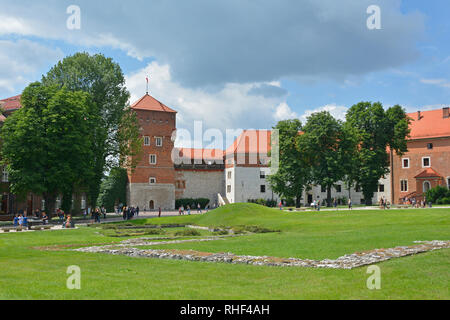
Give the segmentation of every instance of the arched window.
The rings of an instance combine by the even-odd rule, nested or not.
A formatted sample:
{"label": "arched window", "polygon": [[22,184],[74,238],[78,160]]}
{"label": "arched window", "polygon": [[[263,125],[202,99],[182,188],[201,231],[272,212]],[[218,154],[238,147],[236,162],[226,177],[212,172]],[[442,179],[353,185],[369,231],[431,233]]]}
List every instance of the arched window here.
{"label": "arched window", "polygon": [[152,199],[149,203],[149,208],[150,210],[154,210],[155,206],[155,205],[153,200]]}

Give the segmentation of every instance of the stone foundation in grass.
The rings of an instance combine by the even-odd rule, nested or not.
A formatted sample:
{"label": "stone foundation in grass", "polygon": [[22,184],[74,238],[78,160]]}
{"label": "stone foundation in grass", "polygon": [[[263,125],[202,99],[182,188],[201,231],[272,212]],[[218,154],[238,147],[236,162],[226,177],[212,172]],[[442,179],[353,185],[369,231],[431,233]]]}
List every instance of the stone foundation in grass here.
{"label": "stone foundation in grass", "polygon": [[83,248],[77,249],[74,251],[94,253],[104,253],[116,255],[126,255],[132,257],[138,257],[179,260],[222,263],[256,265],[261,266],[292,267],[329,268],[338,269],[351,269],[377,263],[388,260],[446,248],[450,248],[450,241],[431,241],[415,242],[418,244],[411,246],[404,246],[387,249],[376,249],[365,252],[346,255],[333,260],[327,259],[319,261],[315,260],[292,258],[282,258],[263,256],[240,256],[229,253],[210,253],[187,250],[148,250],[135,248],[132,246],[149,246],[156,245],[218,240],[222,238],[214,237],[216,238],[184,240],[160,242],[148,242],[144,239],[133,239],[125,241],[118,245],[102,246]]}

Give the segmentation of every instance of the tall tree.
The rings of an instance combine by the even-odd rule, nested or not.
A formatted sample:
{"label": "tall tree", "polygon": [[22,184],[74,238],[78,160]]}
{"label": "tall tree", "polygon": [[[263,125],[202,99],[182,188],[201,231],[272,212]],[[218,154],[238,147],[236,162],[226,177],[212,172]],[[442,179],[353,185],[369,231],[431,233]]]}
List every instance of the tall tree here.
{"label": "tall tree", "polygon": [[345,173],[342,167],[343,159],[340,158],[345,154],[343,150],[346,139],[343,128],[343,123],[335,118],[327,111],[315,113],[308,118],[307,122],[303,128],[304,133],[297,138],[297,146],[306,162],[311,169],[312,178],[313,184],[324,186],[327,191],[327,205],[332,206],[331,189],[337,182],[345,177]]}
{"label": "tall tree", "polygon": [[[130,95],[125,86],[125,79],[120,66],[111,59],[100,54],[92,55],[85,53],[78,53],[64,59],[51,69],[42,79],[44,85],[56,85],[60,87],[64,86],[73,91],[83,91],[89,93],[98,109],[97,123],[91,128],[94,136],[93,148],[95,152],[93,164],[95,175],[89,184],[89,199],[91,204],[95,204],[99,194],[101,181],[104,173],[107,169],[118,165],[121,159],[126,159],[126,153],[134,153],[139,154],[139,137],[135,134],[139,127],[137,119],[129,116],[126,108]],[[120,128],[133,128],[121,133]],[[134,139],[131,143],[129,139]]]}
{"label": "tall tree", "polygon": [[40,83],[33,83],[24,90],[21,102],[22,108],[7,118],[1,130],[2,145],[2,160],[8,167],[12,192],[20,195],[29,192],[43,195],[46,202],[46,209],[49,213],[53,213],[55,200],[58,194],[62,194],[65,198],[64,202],[66,210],[70,210],[72,191],[76,188],[86,185],[93,175],[92,166],[93,153],[91,128],[96,121],[95,105],[92,101],[90,95],[81,91],[71,92],[64,88],[60,89],[54,86],[45,86]]}
{"label": "tall tree", "polygon": [[296,140],[302,128],[302,124],[299,120],[296,119],[290,120],[281,121],[273,128],[279,130],[279,168],[277,172],[268,177],[269,182],[273,191],[283,197],[290,199],[296,199],[296,206],[300,208],[300,203],[303,191],[309,182],[309,168],[305,166],[302,155],[298,148],[296,148]]}
{"label": "tall tree", "polygon": [[357,130],[359,149],[355,170],[356,170],[357,183],[361,186],[365,200],[368,205],[372,204],[373,194],[377,191],[378,187],[379,179],[389,173],[389,166],[390,162],[388,148],[392,151],[400,155],[407,152],[407,138],[410,132],[409,126],[410,120],[402,107],[397,105],[392,107],[385,111],[381,103],[361,102],[350,108],[347,114],[346,119],[349,126]]}

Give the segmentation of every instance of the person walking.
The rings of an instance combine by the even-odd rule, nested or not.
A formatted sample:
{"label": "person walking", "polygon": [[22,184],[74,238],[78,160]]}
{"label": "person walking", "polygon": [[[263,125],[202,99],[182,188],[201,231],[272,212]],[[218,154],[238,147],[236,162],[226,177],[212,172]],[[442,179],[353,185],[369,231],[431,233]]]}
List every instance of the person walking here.
{"label": "person walking", "polygon": [[337,210],[338,202],[336,198],[334,198],[333,203],[334,208]]}
{"label": "person walking", "polygon": [[349,198],[348,203],[349,210],[352,210],[352,202],[351,198]]}
{"label": "person walking", "polygon": [[198,202],[197,207],[197,213],[198,213],[202,214],[202,212],[200,204]]}
{"label": "person walking", "polygon": [[190,213],[191,209],[189,205],[188,204],[187,209],[188,215],[191,215],[191,211]]}
{"label": "person walking", "polygon": [[127,218],[127,210],[126,206],[123,206],[122,208],[122,212],[123,220],[126,220]]}
{"label": "person walking", "polygon": [[17,214],[16,214],[13,219],[13,223],[14,227],[18,227],[19,225],[19,218]]}
{"label": "person walking", "polygon": [[158,217],[161,217],[162,211],[161,207],[159,207],[159,212]]}
{"label": "person walking", "polygon": [[139,215],[140,209],[138,205],[136,208],[136,216],[139,217]]}

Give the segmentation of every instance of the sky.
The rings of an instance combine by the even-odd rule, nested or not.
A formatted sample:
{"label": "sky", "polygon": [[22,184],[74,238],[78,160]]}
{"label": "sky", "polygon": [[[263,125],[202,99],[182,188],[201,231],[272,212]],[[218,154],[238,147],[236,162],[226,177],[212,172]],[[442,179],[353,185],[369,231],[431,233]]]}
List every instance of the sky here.
{"label": "sky", "polygon": [[[304,123],[313,112],[327,110],[337,118],[344,119],[347,109],[360,101],[380,101],[386,108],[398,104],[410,112],[440,108],[450,105],[450,20],[447,16],[450,9],[450,2],[446,0],[245,0],[132,0],[128,1],[46,0],[0,0],[0,97],[5,98],[19,94],[29,83],[36,81],[61,59],[77,52],[101,53],[119,63],[125,75],[132,103],[146,93],[146,75],[150,76],[150,94],[178,112],[178,127],[193,130],[194,121],[202,121],[204,129],[270,129],[280,120],[298,118]],[[366,10],[372,5],[380,7],[380,28],[368,28],[367,20],[371,20],[373,13]],[[78,17],[69,7],[74,5],[80,9]],[[80,25],[73,27],[79,16]]]}

